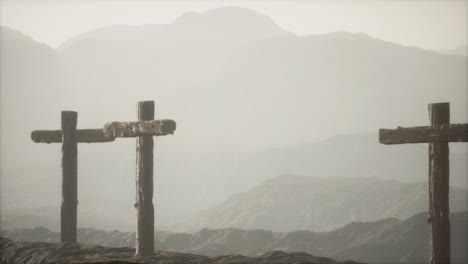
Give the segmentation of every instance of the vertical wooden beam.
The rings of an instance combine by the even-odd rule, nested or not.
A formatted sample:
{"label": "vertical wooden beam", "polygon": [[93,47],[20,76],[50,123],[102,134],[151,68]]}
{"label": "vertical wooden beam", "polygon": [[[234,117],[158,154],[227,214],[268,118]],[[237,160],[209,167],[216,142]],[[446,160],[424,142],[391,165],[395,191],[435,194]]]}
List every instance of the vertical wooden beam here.
{"label": "vertical wooden beam", "polygon": [[77,112],[67,111],[61,111],[61,118],[62,140],[62,193],[61,216],[61,242],[77,242],[77,202],[78,204],[77,195],[77,143],[76,138],[77,116]]}
{"label": "vertical wooden beam", "polygon": [[[449,209],[449,148],[447,142],[435,142],[429,144],[429,234],[429,244],[430,264],[446,264],[450,263],[450,232]],[[428,104],[429,115],[431,126],[436,126],[450,123],[450,108],[449,103]]]}
{"label": "vertical wooden beam", "polygon": [[[146,135],[142,136],[137,136],[136,149],[137,154],[136,159],[136,202],[137,218],[136,247],[136,256],[146,256],[154,254],[154,209],[152,199],[153,201],[153,148],[154,144],[152,135]],[[138,121],[154,120],[154,101],[144,101],[138,103]]]}

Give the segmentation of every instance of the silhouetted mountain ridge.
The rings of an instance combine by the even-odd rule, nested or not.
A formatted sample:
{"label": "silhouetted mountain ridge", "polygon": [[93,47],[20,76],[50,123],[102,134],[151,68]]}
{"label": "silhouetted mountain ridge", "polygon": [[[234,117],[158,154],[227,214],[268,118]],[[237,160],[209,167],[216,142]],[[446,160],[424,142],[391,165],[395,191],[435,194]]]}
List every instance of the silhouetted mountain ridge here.
{"label": "silhouetted mountain ridge", "polygon": [[[425,211],[428,203],[427,183],[409,183],[373,178],[352,178],[336,177],[322,178],[291,175],[283,175],[267,180],[246,192],[234,195],[218,205],[201,213],[192,222],[181,224],[181,229],[198,230],[205,227],[212,228],[223,228],[232,227],[246,229],[265,229],[284,232],[295,230],[314,230],[318,231],[334,229],[351,221],[373,221],[390,217],[394,217],[402,219],[410,217],[416,213]],[[450,207],[453,212],[468,210],[468,191],[455,188],[450,189]]]}
{"label": "silhouetted mountain ridge", "polygon": [[[329,257],[337,259],[349,259],[362,262],[375,263],[427,263],[428,257],[428,240],[427,213],[422,213],[403,220],[392,218],[385,219],[374,222],[353,222],[329,232],[297,231],[285,233],[277,233],[266,230],[245,230],[232,228],[212,230],[208,229],[201,230],[194,234],[165,232],[155,232],[155,250],[174,251],[212,256],[224,255],[228,254],[235,255],[257,256],[271,251],[298,252],[305,252],[312,255]],[[87,244],[96,244],[111,247],[133,247],[135,240],[135,234],[130,232],[108,231],[80,228],[78,232],[78,241]],[[452,263],[465,263],[468,259],[467,252],[463,249],[468,243],[467,231],[468,221],[468,212],[451,213]],[[1,235],[15,241],[44,242],[58,242],[61,236],[44,228],[39,227],[32,229],[21,229],[9,231],[3,231]]]}
{"label": "silhouetted mountain ridge", "polygon": [[[257,184],[272,177],[285,173],[318,177],[347,177],[374,178],[412,182],[422,182],[427,180],[428,167],[427,146],[423,145],[399,145],[389,146],[378,144],[378,134],[349,134],[347,135],[337,135],[320,142],[310,143],[306,142],[287,147],[273,149],[252,155],[239,163],[229,173],[233,174],[223,184],[232,188],[246,191],[253,183]],[[451,145],[450,164],[450,186],[459,186],[463,189],[467,189],[468,184],[466,174],[468,167],[466,161],[468,157],[462,146]]]}
{"label": "silhouetted mountain ridge", "polygon": [[[92,34],[58,53],[48,48],[35,55],[27,56],[39,44],[31,40],[27,46],[19,45],[12,39],[2,37],[2,62],[21,67],[1,67],[2,175],[2,215],[35,214],[45,208],[58,208],[60,194],[60,145],[33,144],[30,139],[30,131],[38,129],[60,129],[60,110],[74,110],[79,112],[78,128],[97,128],[110,121],[136,120],[135,101],[156,99],[156,118],[168,118],[176,120],[180,128],[173,137],[159,137],[155,149],[156,222],[167,229],[180,219],[188,219],[201,210],[215,206],[234,194],[251,188],[264,180],[285,173],[323,177],[375,177],[424,181],[427,177],[427,150],[407,151],[411,146],[380,146],[376,137],[362,143],[369,145],[350,144],[345,147],[328,149],[319,145],[310,152],[304,151],[304,156],[289,156],[288,146],[316,142],[337,134],[377,132],[377,128],[428,124],[427,103],[449,100],[452,110],[452,123],[467,121],[467,59],[459,56],[445,55],[383,42],[361,34],[339,33],[300,37],[279,30],[264,17],[246,11],[260,26],[242,24],[245,10],[229,9],[233,12],[226,21],[243,30],[266,27],[258,34],[246,34],[242,44],[236,39],[210,33],[214,24],[223,25],[222,15],[201,14],[189,19],[214,21],[211,25],[193,24],[192,32],[209,32],[203,36],[192,36],[174,24],[107,28]],[[80,209],[83,213],[79,219],[93,227],[128,230],[134,229],[133,208],[134,187],[134,140],[118,140],[114,144],[79,144],[79,191]],[[451,154],[451,184],[466,189],[466,168],[461,175],[457,171],[466,167],[466,160]],[[172,28],[174,36],[185,37],[176,41],[160,37],[165,28]],[[280,149],[271,157],[257,158],[257,154],[273,148]],[[5,55],[19,54],[15,63],[5,59]],[[46,217],[58,220],[58,209]],[[48,57],[44,61],[57,61],[52,63],[37,62],[41,56]],[[115,221],[99,220],[98,215],[102,215]],[[211,36],[219,36],[223,41],[212,41]],[[27,70],[34,65],[40,65],[37,70]],[[364,166],[365,158],[373,158]]]}
{"label": "silhouetted mountain ridge", "polygon": [[34,264],[39,263],[65,263],[86,264],[90,263],[113,264],[132,264],[143,263],[166,264],[170,263],[199,264],[254,264],[258,263],[273,264],[279,263],[290,264],[300,263],[321,264],[350,264],[357,263],[352,261],[338,262],[331,259],[321,257],[317,257],[304,253],[295,252],[293,253],[286,253],[279,251],[275,251],[254,257],[247,257],[239,255],[229,255],[216,257],[212,257],[176,252],[156,251],[152,256],[138,257],[134,256],[135,249],[127,247],[123,248],[107,248],[95,245],[88,245],[73,243],[64,243],[56,244],[32,242],[13,242],[7,239],[0,237],[0,263]]}
{"label": "silhouetted mountain ridge", "polygon": [[276,25],[270,17],[266,16],[245,8],[231,7],[224,7],[207,11],[201,14],[193,12],[189,12],[185,13],[169,24],[149,24],[136,26],[122,25],[117,25],[96,29],[76,36],[68,40],[58,48],[63,54],[72,49],[79,48],[80,43],[92,41],[95,42],[99,41],[106,42],[111,45],[120,42],[137,46],[142,44],[138,42],[150,42],[156,46],[171,44],[181,44],[186,41],[195,42],[214,42],[231,44],[235,43],[239,44],[279,36],[293,35],[282,29]]}

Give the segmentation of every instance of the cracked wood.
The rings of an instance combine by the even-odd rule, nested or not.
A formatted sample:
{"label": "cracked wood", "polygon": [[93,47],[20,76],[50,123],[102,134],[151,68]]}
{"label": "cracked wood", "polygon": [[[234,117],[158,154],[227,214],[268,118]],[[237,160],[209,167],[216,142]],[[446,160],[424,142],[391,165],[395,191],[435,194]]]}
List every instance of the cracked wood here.
{"label": "cracked wood", "polygon": [[468,124],[442,124],[444,125],[432,126],[414,127],[404,128],[400,127],[396,129],[379,129],[379,142],[385,144],[393,144],[416,143],[446,142],[468,142]]}
{"label": "cracked wood", "polygon": [[[102,143],[115,141],[115,137],[107,136],[104,134],[103,129],[81,129],[76,131],[76,141],[79,143]],[[31,132],[31,139],[36,143],[48,143],[46,144],[55,143],[62,143],[62,130],[36,130]]]}
{"label": "cracked wood", "polygon": [[104,128],[104,134],[108,136],[115,137],[134,137],[146,135],[153,136],[161,136],[171,134],[173,134],[176,129],[176,122],[172,120],[167,119],[163,120],[149,120],[134,122],[115,122],[107,123]]}

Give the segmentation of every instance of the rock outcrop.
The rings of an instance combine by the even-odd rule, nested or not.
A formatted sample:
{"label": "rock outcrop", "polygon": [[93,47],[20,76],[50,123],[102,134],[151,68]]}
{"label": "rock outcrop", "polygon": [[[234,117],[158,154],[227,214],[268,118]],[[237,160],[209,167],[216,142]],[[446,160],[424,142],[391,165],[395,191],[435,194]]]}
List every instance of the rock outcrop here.
{"label": "rock outcrop", "polygon": [[126,247],[120,248],[108,248],[96,245],[65,243],[56,244],[39,242],[14,242],[5,238],[0,238],[0,264],[35,264],[58,263],[71,263],[76,264],[89,263],[122,264],[144,263],[165,264],[248,264],[260,263],[269,264],[286,264],[290,263],[313,264],[351,264],[357,262],[337,262],[328,258],[317,257],[304,253],[286,253],[279,251],[275,251],[255,257],[248,257],[240,255],[228,255],[213,257],[184,253],[164,251],[156,251],[154,255],[150,257],[135,257],[133,248]]}

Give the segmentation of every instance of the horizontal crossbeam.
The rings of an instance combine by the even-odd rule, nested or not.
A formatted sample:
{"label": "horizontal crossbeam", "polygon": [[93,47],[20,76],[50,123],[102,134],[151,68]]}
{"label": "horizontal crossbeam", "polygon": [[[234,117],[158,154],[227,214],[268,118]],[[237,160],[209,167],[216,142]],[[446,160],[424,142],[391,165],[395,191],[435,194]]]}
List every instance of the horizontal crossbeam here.
{"label": "horizontal crossbeam", "polygon": [[148,121],[128,122],[115,122],[107,123],[104,128],[104,134],[109,136],[116,137],[134,137],[146,135],[161,136],[171,134],[173,134],[176,129],[176,122],[172,120],[167,119],[165,120],[152,120]]}
{"label": "horizontal crossbeam", "polygon": [[[100,143],[111,142],[115,140],[115,137],[111,137],[104,134],[102,129],[80,129],[76,131],[76,138],[78,143]],[[31,138],[34,142],[39,143],[62,143],[62,130],[37,130],[31,132]]]}
{"label": "horizontal crossbeam", "polygon": [[396,129],[379,129],[379,142],[383,144],[393,144],[416,143],[446,142],[468,142],[468,124],[451,124],[449,125],[417,127],[412,127],[404,128],[400,127]]}

